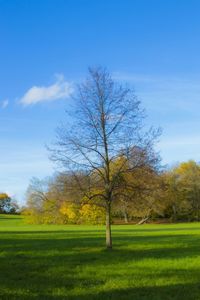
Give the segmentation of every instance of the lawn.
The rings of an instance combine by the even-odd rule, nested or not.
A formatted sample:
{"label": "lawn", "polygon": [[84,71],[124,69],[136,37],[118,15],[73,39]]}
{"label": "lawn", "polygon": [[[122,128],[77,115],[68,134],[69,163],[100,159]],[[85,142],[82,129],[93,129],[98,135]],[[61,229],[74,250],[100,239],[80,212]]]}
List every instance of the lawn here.
{"label": "lawn", "polygon": [[0,215],[0,299],[20,299],[66,299],[73,300],[77,299],[84,300],[97,299],[101,300],[112,299],[129,299],[133,300],[148,299],[162,300],[167,299],[200,299],[200,223],[170,225],[117,225],[113,226],[114,249],[110,251],[105,250],[104,243],[104,227],[100,226],[34,225],[26,225],[20,216],[6,216]]}

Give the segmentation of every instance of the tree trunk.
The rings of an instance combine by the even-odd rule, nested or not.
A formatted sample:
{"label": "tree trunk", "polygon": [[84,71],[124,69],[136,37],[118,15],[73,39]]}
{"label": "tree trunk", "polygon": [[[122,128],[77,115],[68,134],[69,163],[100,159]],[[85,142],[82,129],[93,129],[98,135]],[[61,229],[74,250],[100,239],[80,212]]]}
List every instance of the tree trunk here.
{"label": "tree trunk", "polygon": [[174,223],[175,222],[177,221],[177,216],[176,205],[174,204],[172,204],[173,215],[172,219]]}
{"label": "tree trunk", "polygon": [[198,199],[197,202],[197,221],[199,222],[200,217],[199,214],[199,210]]}
{"label": "tree trunk", "polygon": [[150,216],[143,218],[142,220],[137,223],[137,225],[141,225],[145,223],[150,217]]}
{"label": "tree trunk", "polygon": [[112,243],[111,228],[111,205],[108,203],[106,207],[106,245],[107,249],[112,249]]}
{"label": "tree trunk", "polygon": [[124,220],[127,225],[128,222],[128,215],[126,211],[124,211]]}

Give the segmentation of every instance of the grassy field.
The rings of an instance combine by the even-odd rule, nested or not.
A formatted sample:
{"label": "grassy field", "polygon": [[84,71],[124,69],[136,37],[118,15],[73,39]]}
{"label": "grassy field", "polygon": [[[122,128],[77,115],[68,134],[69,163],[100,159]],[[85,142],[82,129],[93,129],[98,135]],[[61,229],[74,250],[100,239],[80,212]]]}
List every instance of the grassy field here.
{"label": "grassy field", "polygon": [[104,249],[104,228],[100,226],[74,226],[52,225],[26,225],[20,216],[0,216],[0,299],[20,299],[67,299],[71,300],[80,299],[86,300],[95,299],[103,300],[110,299],[138,299],[157,299],[161,300],[168,299],[200,299],[200,224],[196,223],[190,224],[166,225],[145,225],[139,226],[131,225],[113,226],[114,248],[112,252]]}

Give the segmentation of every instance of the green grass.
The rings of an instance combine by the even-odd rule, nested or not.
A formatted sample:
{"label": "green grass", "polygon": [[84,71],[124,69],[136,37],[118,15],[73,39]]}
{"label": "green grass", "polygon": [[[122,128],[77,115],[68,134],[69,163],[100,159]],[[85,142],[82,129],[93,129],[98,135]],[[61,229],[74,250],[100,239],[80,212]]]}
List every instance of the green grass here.
{"label": "green grass", "polygon": [[73,300],[77,299],[84,300],[96,299],[103,300],[131,299],[135,300],[148,299],[162,300],[169,299],[200,299],[200,223],[171,225],[145,225],[139,226],[131,225],[113,226],[114,249],[110,252],[104,249],[104,227],[98,226],[29,225],[25,224],[20,216],[0,216],[0,299],[20,299],[66,299]]}

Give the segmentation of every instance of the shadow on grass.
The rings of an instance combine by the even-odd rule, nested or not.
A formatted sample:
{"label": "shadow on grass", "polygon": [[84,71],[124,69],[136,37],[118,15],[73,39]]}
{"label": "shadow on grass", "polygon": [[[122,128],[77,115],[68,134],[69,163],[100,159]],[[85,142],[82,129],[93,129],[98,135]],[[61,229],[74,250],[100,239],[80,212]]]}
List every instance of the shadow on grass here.
{"label": "shadow on grass", "polygon": [[195,284],[177,284],[173,285],[159,286],[140,287],[136,287],[124,289],[113,289],[109,291],[105,291],[93,293],[86,293],[79,295],[49,295],[44,291],[37,295],[13,295],[10,293],[0,293],[1,300],[57,300],[55,299],[62,300],[64,299],[69,300],[142,300],[196,300],[200,299],[199,296],[200,290],[200,286]]}
{"label": "shadow on grass", "polygon": [[[155,266],[149,267],[144,264],[143,270],[138,267],[134,268],[135,262],[151,259],[159,266],[159,260],[164,259],[176,260],[187,257],[195,259],[200,256],[200,238],[196,235],[183,234],[177,235],[140,235],[124,236],[114,231],[114,251],[105,251],[104,246],[104,236],[98,236],[99,232],[94,230],[96,234],[92,231],[61,231],[34,231],[30,232],[22,231],[0,232],[0,261],[0,300],[27,299],[50,299],[85,300],[96,299],[100,300],[113,299],[146,299],[150,300],[177,299],[193,300],[200,299],[200,269],[188,269],[183,264],[180,269],[165,269],[157,270]],[[130,287],[125,289],[116,289],[116,284],[112,287],[104,287],[110,279],[120,283],[122,279],[134,285],[135,278],[139,277],[150,285],[152,280],[156,281],[162,278],[165,283],[170,278],[177,278],[185,284],[178,284],[163,286]],[[184,283],[186,275],[191,279],[196,283]],[[121,268],[126,268],[130,263],[131,267],[121,273],[117,271]],[[80,290],[84,293],[77,296]],[[102,270],[106,270],[105,274]]]}
{"label": "shadow on grass", "polygon": [[[9,252],[14,253],[17,251],[25,251],[29,250],[36,251],[49,251],[53,250],[64,251],[88,248],[98,247],[98,251],[100,250],[104,251],[105,243],[105,239],[103,231],[79,231],[2,231],[0,234],[0,251],[6,250],[6,254],[9,255]],[[200,254],[200,240],[199,235],[186,234],[174,235],[167,234],[163,235],[126,235],[124,236],[115,232],[113,235],[113,240],[114,248],[110,253],[122,252],[128,249],[124,249],[124,248],[131,245],[133,249],[131,252],[138,257],[142,256],[146,253],[158,253],[160,257],[171,257],[170,253],[174,253],[178,257],[185,256],[186,253],[190,254],[195,253]]]}

